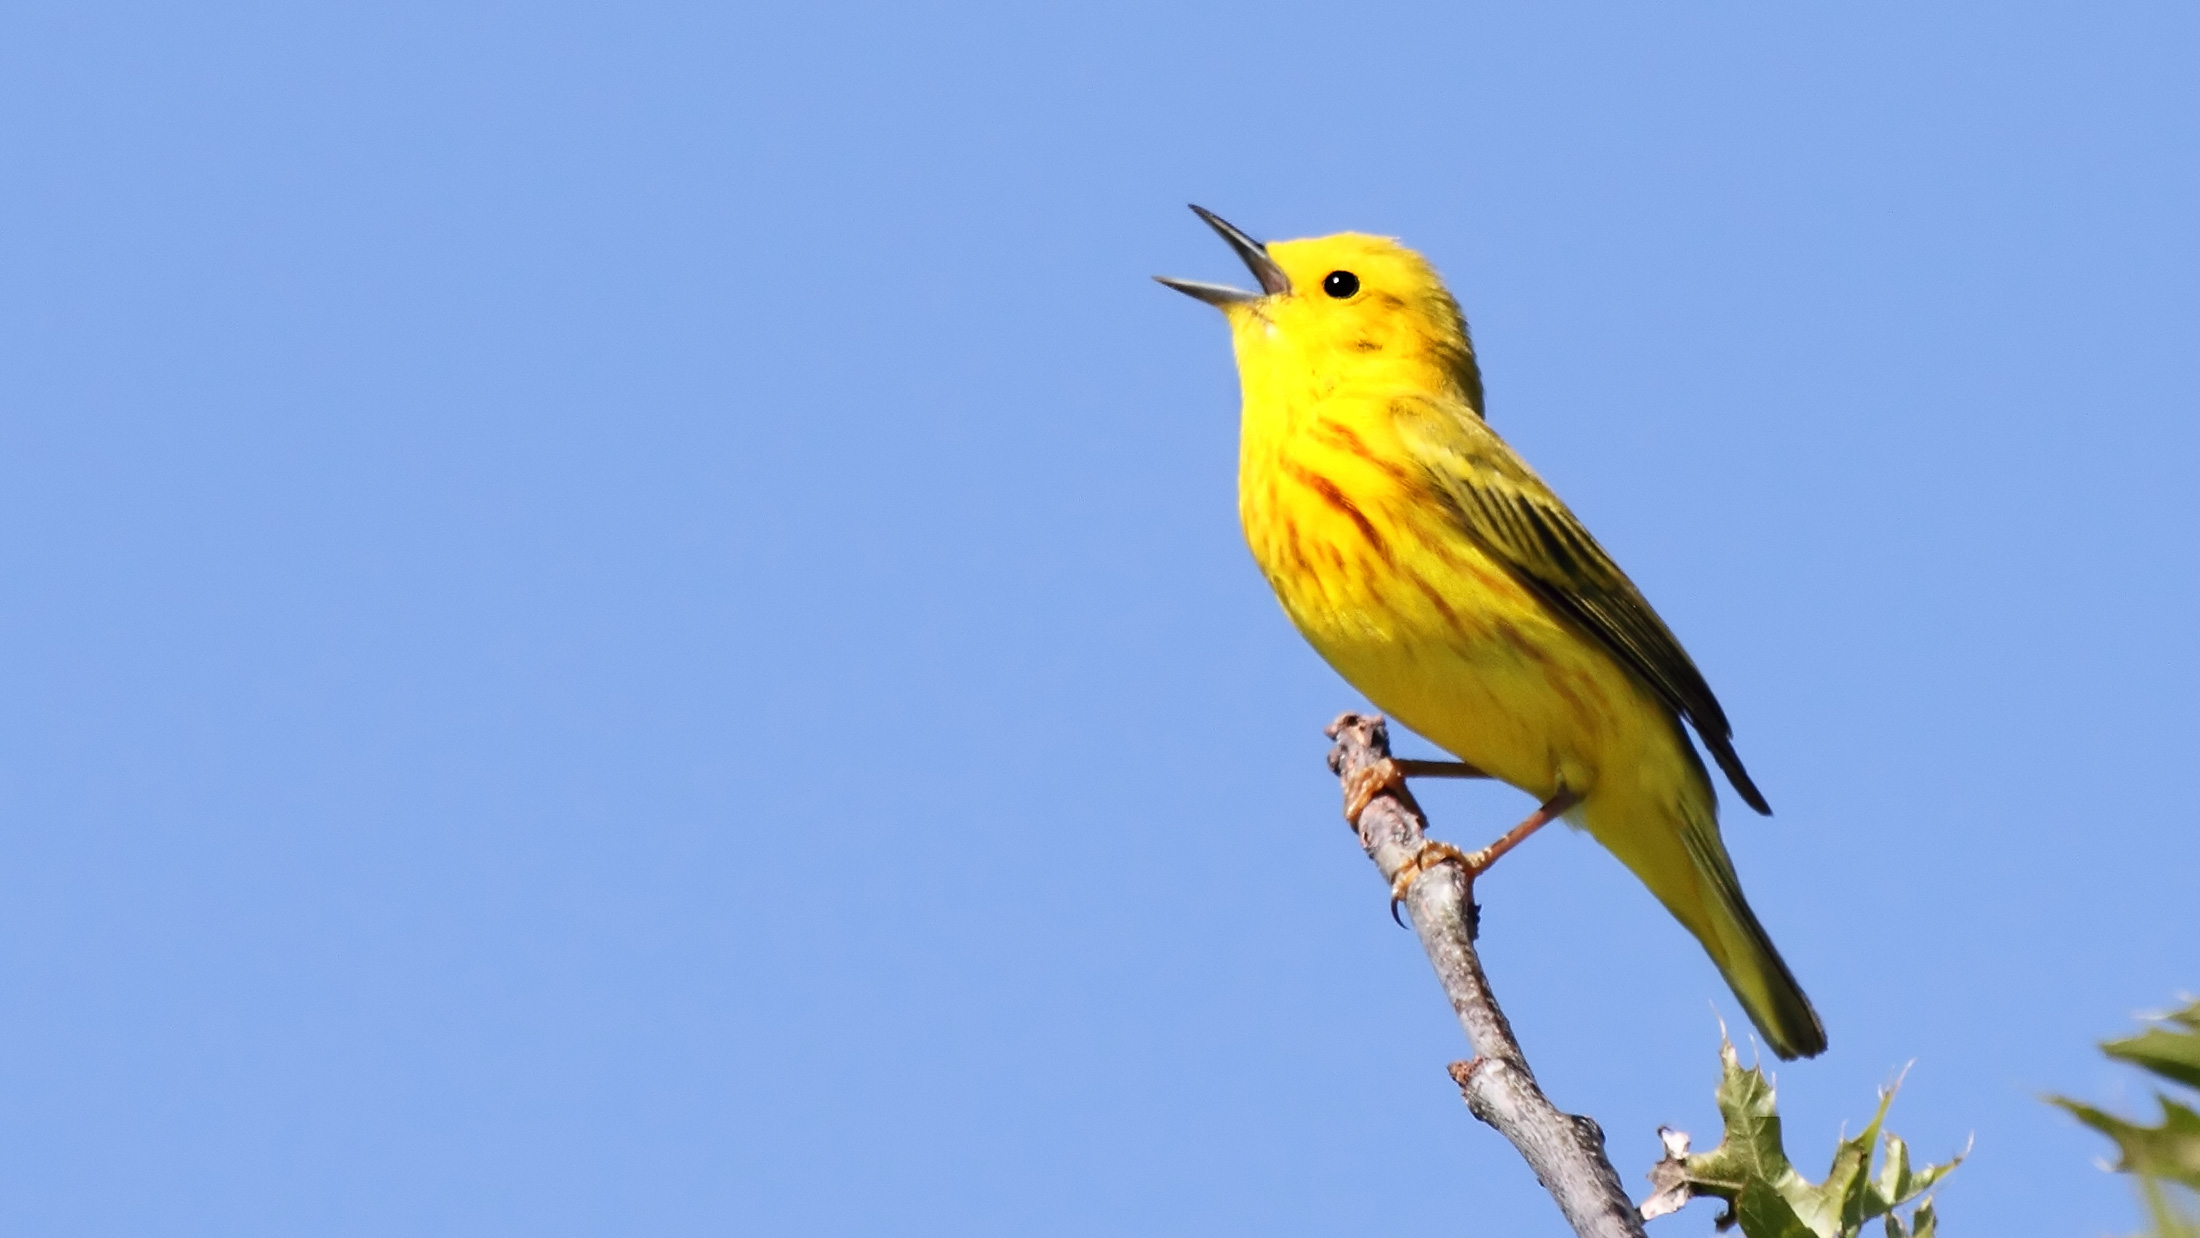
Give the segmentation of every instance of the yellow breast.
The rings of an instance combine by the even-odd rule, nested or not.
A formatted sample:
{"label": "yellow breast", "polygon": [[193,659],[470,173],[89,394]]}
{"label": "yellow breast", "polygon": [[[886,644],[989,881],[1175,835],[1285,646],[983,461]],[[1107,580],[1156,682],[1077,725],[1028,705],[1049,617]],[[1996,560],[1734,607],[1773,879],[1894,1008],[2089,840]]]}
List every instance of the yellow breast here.
{"label": "yellow breast", "polygon": [[1637,725],[1640,686],[1465,535],[1398,439],[1382,391],[1352,389],[1261,399],[1248,388],[1241,441],[1240,514],[1250,549],[1290,619],[1324,658],[1383,711],[1472,764],[1544,798],[1561,786],[1587,793],[1608,750],[1629,740],[1612,729]]}

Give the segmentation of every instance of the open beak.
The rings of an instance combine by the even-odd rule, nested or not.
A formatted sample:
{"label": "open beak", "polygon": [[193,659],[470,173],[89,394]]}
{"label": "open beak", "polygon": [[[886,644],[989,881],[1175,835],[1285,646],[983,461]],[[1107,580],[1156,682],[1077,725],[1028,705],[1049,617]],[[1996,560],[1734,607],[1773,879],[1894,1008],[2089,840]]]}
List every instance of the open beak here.
{"label": "open beak", "polygon": [[1267,295],[1287,294],[1293,289],[1289,278],[1261,244],[1218,216],[1194,204],[1190,208],[1228,243],[1253,274],[1263,291],[1256,293],[1223,285],[1164,277],[1153,277],[1160,283],[1201,301],[1221,308],[1256,301]]}

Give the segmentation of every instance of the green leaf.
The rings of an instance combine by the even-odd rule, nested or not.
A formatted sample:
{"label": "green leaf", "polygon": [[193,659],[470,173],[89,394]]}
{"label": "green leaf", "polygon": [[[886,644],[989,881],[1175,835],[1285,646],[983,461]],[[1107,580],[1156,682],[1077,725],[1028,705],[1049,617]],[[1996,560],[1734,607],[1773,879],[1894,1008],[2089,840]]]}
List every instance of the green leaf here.
{"label": "green leaf", "polygon": [[1924,1193],[1936,1185],[1963,1160],[1962,1154],[1943,1164],[1926,1166],[1922,1171],[1911,1171],[1906,1141],[1890,1133],[1884,1137],[1885,1159],[1880,1175],[1868,1188],[1865,1217],[1887,1213]]}
{"label": "green leaf", "polygon": [[1772,1085],[1757,1068],[1742,1069],[1732,1042],[1721,1040],[1722,1079],[1714,1098],[1725,1126],[1725,1138],[1716,1149],[1684,1158],[1692,1181],[1705,1192],[1733,1202],[1751,1181],[1775,1186],[1803,1181],[1785,1155]]}
{"label": "green leaf", "polygon": [[[1742,1068],[1732,1043],[1721,1040],[1722,1078],[1715,1098],[1726,1129],[1721,1144],[1705,1153],[1689,1154],[1686,1136],[1666,1132],[1667,1156],[1651,1173],[1658,1190],[1643,1207],[1646,1218],[1676,1210],[1690,1197],[1708,1195],[1727,1201],[1729,1211],[1719,1222],[1721,1229],[1738,1222],[1745,1238],[1856,1238],[1867,1221],[1886,1216],[1886,1231],[1897,1238],[1932,1233],[1933,1216],[1928,1203],[1920,1203],[1907,1229],[1894,1212],[1932,1187],[1963,1158],[1913,1171],[1905,1143],[1881,1130],[1895,1091],[1886,1090],[1870,1123],[1854,1137],[1838,1142],[1826,1179],[1813,1184],[1795,1169],[1784,1149],[1774,1087],[1759,1068]],[[1872,1172],[1873,1153],[1883,1142],[1887,1160],[1875,1177]]]}
{"label": "green leaf", "polygon": [[1745,1238],[1819,1238],[1819,1234],[1801,1220],[1780,1193],[1762,1181],[1750,1181],[1742,1187],[1734,1212]]}
{"label": "green leaf", "polygon": [[[2200,1192],[2200,1113],[2182,1101],[2157,1093],[2162,1119],[2158,1125],[2144,1125],[2067,1097],[2046,1098],[2114,1141],[2120,1154],[2116,1170],[2134,1175],[2158,1238],[2200,1238],[2200,1225],[2187,1217],[2172,1198],[2178,1187]],[[2109,1057],[2141,1067],[2164,1079],[2200,1088],[2200,1000],[2158,1019],[2155,1025],[2134,1036],[2103,1042],[2101,1048]]]}
{"label": "green leaf", "polygon": [[2119,1146],[2120,1158],[2116,1170],[2146,1177],[2173,1181],[2200,1191],[2200,1112],[2158,1095],[2165,1118],[2160,1126],[2143,1126],[2086,1104],[2059,1097],[2048,1098],[2071,1113],[2082,1122],[2107,1135]]}
{"label": "green leaf", "polygon": [[2165,1022],[2175,1024],[2181,1031],[2159,1026],[2149,1028],[2136,1036],[2104,1042],[2101,1047],[2106,1054],[2190,1087],[2200,1088],[2200,1000],[2182,1010],[2163,1017]]}

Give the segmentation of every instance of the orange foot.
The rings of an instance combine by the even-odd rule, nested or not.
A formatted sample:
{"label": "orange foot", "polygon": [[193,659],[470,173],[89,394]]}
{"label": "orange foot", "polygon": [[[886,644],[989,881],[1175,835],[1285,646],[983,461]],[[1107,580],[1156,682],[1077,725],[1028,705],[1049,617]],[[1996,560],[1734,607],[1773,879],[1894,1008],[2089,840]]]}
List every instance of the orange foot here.
{"label": "orange foot", "polygon": [[1409,889],[1425,870],[1448,860],[1458,862],[1465,870],[1470,883],[1494,858],[1487,855],[1488,849],[1471,855],[1448,843],[1436,840],[1426,840],[1400,869],[1394,879],[1391,894],[1393,909],[1404,900]]}
{"label": "orange foot", "polygon": [[1407,789],[1407,778],[1415,777],[1488,778],[1488,774],[1464,762],[1405,759],[1386,757],[1351,776],[1345,784],[1345,819],[1357,831],[1360,817],[1375,798],[1387,792],[1397,795],[1408,809],[1418,815],[1420,811]]}
{"label": "orange foot", "polygon": [[1406,787],[1406,774],[1395,759],[1387,757],[1358,771],[1347,782],[1345,790],[1344,818],[1357,831],[1361,816],[1376,797],[1387,792],[1397,794],[1410,806],[1412,802]]}

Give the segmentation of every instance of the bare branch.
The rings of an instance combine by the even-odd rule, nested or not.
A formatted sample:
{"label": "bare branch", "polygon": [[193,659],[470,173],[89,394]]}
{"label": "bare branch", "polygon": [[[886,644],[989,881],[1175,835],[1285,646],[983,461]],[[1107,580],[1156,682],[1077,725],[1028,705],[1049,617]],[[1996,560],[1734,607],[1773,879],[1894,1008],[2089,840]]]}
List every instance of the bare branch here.
{"label": "bare branch", "polygon": [[[1477,1057],[1449,1068],[1471,1113],[1511,1141],[1556,1201],[1569,1224],[1581,1238],[1645,1238],[1642,1221],[1605,1154],[1602,1131],[1592,1119],[1562,1113],[1540,1091],[1508,1022],[1491,992],[1474,947],[1479,917],[1464,868],[1447,860],[1423,870],[1407,890],[1404,901],[1414,927]],[[1385,792],[1362,812],[1358,828],[1361,844],[1389,885],[1410,863],[1425,841],[1426,820],[1409,796]],[[1337,742],[1328,759],[1349,790],[1352,776],[1389,756],[1387,726],[1383,718],[1345,713],[1326,732]]]}

